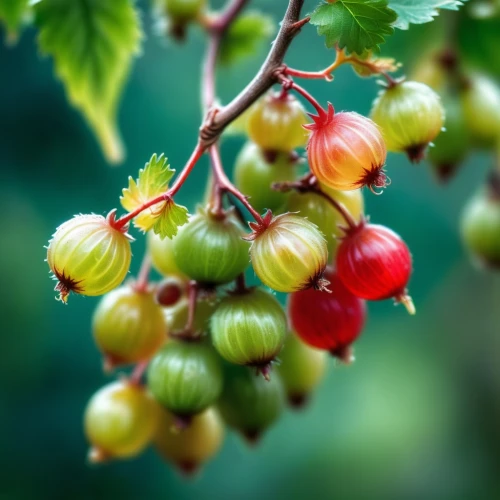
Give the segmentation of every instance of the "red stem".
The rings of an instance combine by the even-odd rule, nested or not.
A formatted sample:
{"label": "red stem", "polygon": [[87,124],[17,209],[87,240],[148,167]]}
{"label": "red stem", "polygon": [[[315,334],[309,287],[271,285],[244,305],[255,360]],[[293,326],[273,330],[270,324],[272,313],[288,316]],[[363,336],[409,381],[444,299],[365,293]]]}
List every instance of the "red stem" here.
{"label": "red stem", "polygon": [[337,210],[344,219],[348,225],[351,229],[356,227],[357,223],[348,211],[344,206],[344,205],[333,198],[319,188],[318,188],[313,191],[314,192],[321,196],[329,202],[335,210]]}
{"label": "red stem", "polygon": [[290,88],[294,90],[302,96],[315,108],[319,115],[321,115],[325,114],[325,110],[323,108],[315,98],[308,92],[303,88],[292,81],[290,84]]}
{"label": "red stem", "polygon": [[151,259],[148,253],[146,253],[143,258],[140,269],[138,274],[137,279],[134,285],[134,288],[137,292],[142,293],[146,292],[148,288],[149,276],[151,269]]}
{"label": "red stem", "polygon": [[128,380],[129,383],[140,387],[142,378],[149,364],[149,360],[145,360],[136,364]]}
{"label": "red stem", "polygon": [[193,330],[196,309],[197,303],[198,292],[199,288],[198,287],[198,283],[194,280],[190,280],[188,287],[188,317],[187,322],[185,328],[185,332],[193,333],[192,328]]}
{"label": "red stem", "polygon": [[214,178],[214,182],[219,189],[233,195],[236,198],[243,204],[258,224],[263,224],[263,219],[257,211],[252,206],[248,201],[244,194],[239,191],[231,182],[224,171],[221,160],[219,151],[217,145],[214,144],[209,147],[209,153],[212,165]]}
{"label": "red stem", "polygon": [[198,143],[185,166],[181,172],[176,178],[175,181],[168,191],[156,197],[149,200],[135,210],[123,216],[114,223],[114,227],[119,230],[127,224],[135,217],[145,210],[156,204],[173,197],[179,190],[188,177],[194,167],[205,151],[205,148],[198,141]]}

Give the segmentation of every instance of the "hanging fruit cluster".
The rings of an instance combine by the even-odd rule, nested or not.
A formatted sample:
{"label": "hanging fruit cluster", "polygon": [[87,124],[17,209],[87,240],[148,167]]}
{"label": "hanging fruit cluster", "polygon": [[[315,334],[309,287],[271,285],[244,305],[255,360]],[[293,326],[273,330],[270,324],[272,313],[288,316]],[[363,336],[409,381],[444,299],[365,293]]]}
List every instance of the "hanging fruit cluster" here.
{"label": "hanging fruit cluster", "polygon": [[[292,408],[304,405],[324,376],[328,354],[344,363],[352,362],[354,345],[366,325],[367,301],[392,300],[414,315],[415,307],[407,289],[413,267],[410,249],[396,232],[365,217],[362,189],[378,195],[391,183],[385,169],[388,151],[406,154],[412,162],[420,162],[427,154],[441,177],[451,175],[472,143],[494,147],[500,136],[500,90],[486,78],[463,74],[456,60],[443,53],[437,65],[451,83],[445,89],[389,75],[399,67],[393,61],[376,57],[369,51],[336,49],[336,60],[329,68],[317,73],[292,69],[281,63],[290,39],[312,18],[297,19],[302,2],[290,0],[287,15],[273,50],[283,50],[279,62],[274,51],[250,86],[222,111],[215,105],[214,76],[218,49],[244,2],[234,1],[219,17],[206,15],[203,0],[171,0],[159,2],[170,19],[170,32],[179,39],[195,20],[206,26],[212,42],[206,64],[204,102],[206,114],[196,148],[177,177],[164,156],[155,154],[123,192],[120,205],[128,212],[118,219],[114,209],[107,217],[79,214],[61,225],[48,243],[47,260],[61,301],[66,303],[70,294],[103,295],[94,313],[92,329],[107,372],[135,364],[129,377],[101,388],[89,401],[85,415],[85,430],[90,446],[89,460],[99,462],[136,456],[151,443],[162,457],[189,474],[218,453],[228,426],[253,444],[281,416],[287,402]],[[331,79],[331,73],[342,64],[350,64],[360,76],[382,76],[385,81],[368,118],[352,111],[338,112],[330,102],[323,106],[294,80],[301,78]],[[486,192],[470,204],[463,221],[465,240],[475,254],[490,265],[500,264],[500,179],[492,175]],[[192,214],[173,200],[204,153],[212,164],[206,195]],[[219,150],[221,133],[235,118],[247,141],[235,160],[233,185],[223,168]],[[137,279],[125,281],[131,259],[130,222],[147,235],[147,252]],[[317,11],[338,8],[339,2],[321,4]],[[163,279],[150,280],[151,266]],[[315,110],[307,114],[299,97]],[[258,285],[247,284],[256,276]]]}
{"label": "hanging fruit cluster", "polygon": [[415,68],[415,78],[432,86],[441,96],[446,112],[446,129],[436,140],[434,146],[429,152],[429,161],[438,178],[444,182],[453,177],[470,152],[479,150],[492,153],[495,159],[493,168],[486,181],[485,186],[478,191],[465,207],[461,221],[461,229],[464,242],[475,262],[483,266],[497,268],[500,262],[500,221],[498,217],[500,210],[499,194],[500,182],[499,176],[500,162],[500,87],[495,80],[486,74],[470,70],[462,61],[458,49],[444,48],[421,61]]}

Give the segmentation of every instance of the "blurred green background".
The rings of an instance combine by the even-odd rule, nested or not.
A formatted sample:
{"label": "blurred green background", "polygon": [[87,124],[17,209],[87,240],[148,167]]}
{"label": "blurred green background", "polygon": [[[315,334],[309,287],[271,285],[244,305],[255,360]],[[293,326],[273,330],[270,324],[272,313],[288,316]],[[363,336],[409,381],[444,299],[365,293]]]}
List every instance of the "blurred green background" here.
{"label": "blurred green background", "polygon": [[[119,204],[118,198],[129,174],[135,175],[154,152],[165,152],[174,168],[180,169],[193,148],[199,123],[199,69],[204,37],[194,29],[182,47],[153,35],[145,2],[140,2],[147,34],[143,55],[136,62],[120,109],[120,124],[128,151],[126,163],[117,168],[108,166],[80,115],[68,106],[61,84],[53,76],[51,60],[38,57],[33,29],[26,31],[15,48],[0,47],[0,211],[3,215],[0,251],[1,300],[0,423],[1,468],[0,499],[105,498],[244,499],[418,499],[500,498],[500,278],[472,267],[461,245],[457,221],[466,199],[481,185],[491,161],[487,155],[474,154],[449,186],[438,186],[426,165],[412,166],[402,156],[390,155],[387,167],[393,183],[380,198],[366,192],[367,210],[373,221],[390,226],[403,236],[413,251],[415,270],[410,289],[419,313],[413,318],[389,302],[370,305],[370,321],[356,348],[356,363],[349,367],[330,366],[327,378],[305,412],[286,414],[256,449],[248,449],[235,435],[228,433],[223,451],[192,481],[187,481],[149,451],[137,460],[92,468],[85,463],[86,444],[82,429],[82,414],[89,396],[110,379],[101,373],[101,360],[91,337],[90,318],[98,299],[72,297],[67,308],[55,301],[43,247],[58,224],[79,212],[105,214]],[[361,80],[348,68],[339,70],[333,83],[309,82],[305,84],[321,102],[332,101],[337,108],[367,113],[377,90],[374,80]],[[383,51],[409,64],[442,28],[436,23],[397,33]],[[287,60],[292,66],[314,70],[328,65],[332,56],[309,26],[294,44]],[[268,47],[264,47],[252,60],[219,72],[219,93],[224,102],[236,94],[256,71]],[[207,164],[203,161],[178,195],[191,208],[203,193]],[[229,168],[244,140],[232,137],[223,143],[223,159]],[[276,2],[255,1],[278,19],[286,1]],[[137,238],[132,272],[137,269],[143,252],[143,238]]]}

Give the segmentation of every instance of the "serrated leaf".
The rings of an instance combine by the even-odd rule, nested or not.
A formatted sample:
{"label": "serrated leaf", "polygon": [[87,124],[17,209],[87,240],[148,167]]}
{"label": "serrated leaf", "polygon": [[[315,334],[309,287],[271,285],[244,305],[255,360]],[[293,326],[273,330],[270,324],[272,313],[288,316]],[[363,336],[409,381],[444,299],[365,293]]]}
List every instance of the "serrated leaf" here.
{"label": "serrated leaf", "polygon": [[183,206],[175,204],[172,199],[168,199],[160,215],[156,219],[153,229],[155,234],[159,235],[162,240],[167,237],[171,239],[178,233],[178,227],[179,227],[187,223],[189,219],[189,213],[187,208]]}
{"label": "serrated leaf", "polygon": [[[130,176],[128,188],[123,189],[120,200],[121,204],[128,212],[132,212],[140,207],[150,200],[161,195],[167,191],[169,183],[175,172],[174,170],[169,167],[167,158],[163,154],[159,156],[154,154],[144,168],[139,170],[138,178],[136,181]],[[157,223],[157,218],[161,216],[167,202],[162,201],[141,212],[134,220],[134,225],[145,232],[151,229]]]}
{"label": "serrated leaf", "polygon": [[53,57],[56,73],[63,83],[69,100],[83,114],[96,135],[109,162],[120,162],[123,158],[123,149],[116,123],[117,107],[134,55],[138,53],[141,36],[141,29],[138,14],[131,0],[43,0],[35,5],[35,19],[40,30],[38,41],[42,52]]}
{"label": "serrated leaf", "polygon": [[311,16],[311,24],[317,26],[318,34],[325,37],[326,46],[330,48],[336,46],[341,49],[345,48],[350,52],[362,54],[364,50],[378,49],[380,44],[385,42],[385,38],[393,33],[392,23],[396,22],[397,14],[389,8],[387,0],[338,0],[334,3],[324,3],[318,6]]}
{"label": "serrated leaf", "polygon": [[220,49],[220,62],[228,66],[246,57],[254,54],[258,48],[259,44],[273,35],[275,31],[274,23],[270,17],[257,11],[251,11],[240,16],[231,25],[222,41]]}
{"label": "serrated leaf", "polygon": [[398,19],[393,25],[400,29],[408,29],[410,24],[421,24],[433,21],[435,17],[439,14],[439,9],[457,10],[468,0],[389,0],[389,6],[397,13]]}
{"label": "serrated leaf", "polygon": [[29,6],[30,0],[0,0],[0,21],[5,25],[6,33],[6,42],[8,45],[15,44],[18,39],[20,30],[27,17],[29,10]]}

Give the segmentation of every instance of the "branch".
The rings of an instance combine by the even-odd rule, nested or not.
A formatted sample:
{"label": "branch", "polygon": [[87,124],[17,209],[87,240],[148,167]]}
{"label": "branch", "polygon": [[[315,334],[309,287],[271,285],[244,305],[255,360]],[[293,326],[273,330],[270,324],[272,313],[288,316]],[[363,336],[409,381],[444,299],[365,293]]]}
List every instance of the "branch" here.
{"label": "branch", "polygon": [[284,57],[294,37],[298,34],[303,23],[298,23],[304,0],[289,0],[288,7],[282,22],[280,30],[268,56],[255,77],[230,103],[213,113],[212,118],[200,129],[200,142],[206,148],[215,142],[225,128],[247,109],[277,81],[277,75],[282,66]]}
{"label": "branch", "polygon": [[210,35],[210,37],[203,68],[202,102],[206,113],[214,103],[215,97],[215,71],[221,43],[224,36],[231,24],[248,2],[248,0],[231,0],[228,4],[224,11],[207,27]]}

